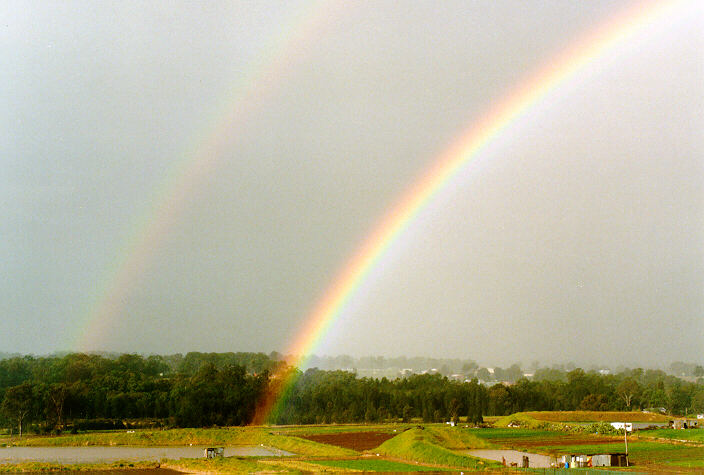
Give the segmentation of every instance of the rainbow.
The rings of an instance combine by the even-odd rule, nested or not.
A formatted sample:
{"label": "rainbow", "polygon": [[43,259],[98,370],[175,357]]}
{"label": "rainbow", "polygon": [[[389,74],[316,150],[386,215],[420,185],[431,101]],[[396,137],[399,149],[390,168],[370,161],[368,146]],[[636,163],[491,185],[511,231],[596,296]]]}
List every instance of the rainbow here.
{"label": "rainbow", "polygon": [[[574,77],[586,66],[603,58],[616,47],[643,31],[658,20],[667,18],[682,2],[663,2],[637,3],[620,12],[595,29],[534,73],[520,82],[518,86],[497,103],[477,122],[472,125],[434,161],[434,165],[406,192],[347,263],[315,307],[286,354],[293,355],[292,364],[304,367],[308,356],[312,353],[334,324],[342,310],[384,255],[437,193],[445,187],[474,159],[518,119],[562,84]],[[296,379],[297,372],[288,372],[274,386],[274,394],[267,397],[253,422],[262,423],[271,419],[271,414],[276,412]]]}
{"label": "rainbow", "polygon": [[233,86],[221,101],[223,105],[204,129],[195,134],[182,157],[169,171],[155,191],[149,206],[131,227],[132,231],[96,291],[97,298],[90,304],[83,323],[73,341],[72,348],[85,351],[98,349],[122,310],[129,294],[139,281],[162,243],[167,239],[169,231],[186,205],[186,201],[217,167],[227,146],[236,138],[238,132],[252,114],[279,86],[285,72],[298,57],[305,54],[309,47],[325,28],[337,18],[343,5],[337,2],[322,1],[306,3],[301,9],[291,12],[286,22],[268,42],[262,46],[256,59]]}

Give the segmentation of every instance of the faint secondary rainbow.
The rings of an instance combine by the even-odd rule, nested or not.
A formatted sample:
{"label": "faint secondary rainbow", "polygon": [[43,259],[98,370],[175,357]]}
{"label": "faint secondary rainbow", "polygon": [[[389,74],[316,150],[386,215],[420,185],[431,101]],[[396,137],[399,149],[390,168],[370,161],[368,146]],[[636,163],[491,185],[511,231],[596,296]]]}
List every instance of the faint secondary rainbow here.
{"label": "faint secondary rainbow", "polygon": [[341,2],[323,1],[305,3],[303,8],[292,13],[273,38],[263,45],[258,55],[222,100],[222,106],[202,130],[197,132],[180,160],[169,170],[152,196],[151,205],[132,226],[132,231],[101,283],[96,286],[96,299],[89,308],[84,324],[78,328],[72,347],[82,351],[100,349],[100,343],[120,316],[132,289],[148,269],[155,254],[168,237],[168,232],[174,224],[179,214],[187,205],[187,200],[219,164],[224,151],[236,138],[239,130],[262,103],[267,95],[274,92],[282,80],[283,74],[295,59],[305,53],[314,38],[338,16],[342,6]]}
{"label": "faint secondary rainbow", "polygon": [[[487,112],[478,122],[474,123],[443,153],[435,160],[434,164],[401,198],[347,263],[315,307],[287,352],[295,358],[294,365],[304,366],[307,359],[326,335],[347,303],[382,257],[425,206],[491,142],[499,137],[502,132],[559,86],[574,76],[585,66],[604,57],[612,49],[641,32],[658,20],[666,18],[685,1],[637,3],[618,13],[564,51],[543,67],[527,77]],[[276,385],[276,393],[265,401],[255,421],[259,423],[266,421],[296,379],[296,374],[290,374]]]}

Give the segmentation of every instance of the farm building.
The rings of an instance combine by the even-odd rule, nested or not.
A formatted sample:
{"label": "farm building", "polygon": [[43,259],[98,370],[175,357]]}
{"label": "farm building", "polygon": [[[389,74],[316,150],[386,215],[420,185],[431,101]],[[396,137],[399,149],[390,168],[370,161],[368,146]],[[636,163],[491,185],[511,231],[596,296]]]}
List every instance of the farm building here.
{"label": "farm building", "polygon": [[628,466],[628,461],[627,454],[623,453],[610,453],[608,454],[592,454],[570,455],[564,455],[562,458],[562,466],[566,468],[606,467],[613,466]]}
{"label": "farm building", "polygon": [[224,457],[224,447],[210,447],[204,449],[204,457],[209,459],[212,458],[217,458]]}
{"label": "farm building", "polygon": [[695,419],[688,419],[684,418],[682,419],[678,419],[671,421],[670,426],[674,429],[688,429],[697,428],[701,427],[700,422],[702,421]]}

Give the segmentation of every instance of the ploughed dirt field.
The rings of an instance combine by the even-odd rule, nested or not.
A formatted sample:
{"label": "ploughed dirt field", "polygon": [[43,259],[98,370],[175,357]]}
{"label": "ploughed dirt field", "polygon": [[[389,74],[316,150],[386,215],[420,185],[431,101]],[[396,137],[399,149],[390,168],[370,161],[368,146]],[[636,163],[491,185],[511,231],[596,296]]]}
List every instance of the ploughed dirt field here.
{"label": "ploughed dirt field", "polygon": [[376,447],[398,434],[393,433],[373,431],[367,432],[349,432],[322,434],[297,435],[299,437],[317,442],[360,451],[368,450]]}

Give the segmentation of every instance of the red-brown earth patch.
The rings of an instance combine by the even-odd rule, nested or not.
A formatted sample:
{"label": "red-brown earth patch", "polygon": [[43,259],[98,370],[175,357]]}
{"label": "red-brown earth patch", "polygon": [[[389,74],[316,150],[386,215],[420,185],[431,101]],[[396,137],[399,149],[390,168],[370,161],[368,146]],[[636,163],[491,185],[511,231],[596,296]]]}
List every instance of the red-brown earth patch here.
{"label": "red-brown earth patch", "polygon": [[376,431],[371,431],[367,432],[348,432],[325,434],[318,434],[298,435],[299,437],[317,442],[360,451],[368,450],[376,447],[398,434]]}

